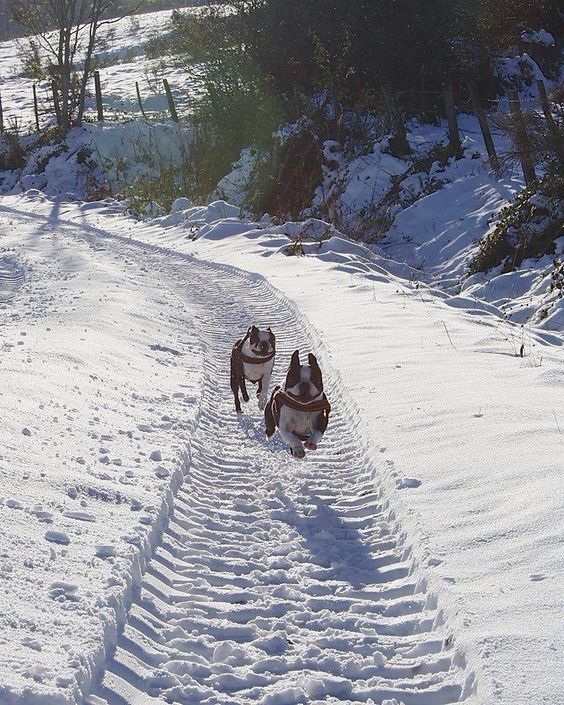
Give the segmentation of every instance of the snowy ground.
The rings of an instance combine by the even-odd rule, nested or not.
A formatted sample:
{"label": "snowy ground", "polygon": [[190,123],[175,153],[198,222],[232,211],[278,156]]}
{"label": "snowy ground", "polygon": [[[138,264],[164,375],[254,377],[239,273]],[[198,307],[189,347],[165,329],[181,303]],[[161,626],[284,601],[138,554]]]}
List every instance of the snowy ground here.
{"label": "snowy ground", "polygon": [[[564,702],[562,510],[562,339],[558,334],[516,327],[468,298],[455,298],[407,283],[362,248],[335,237],[305,258],[286,257],[279,251],[289,242],[281,227],[261,227],[231,217],[237,210],[221,204],[146,225],[121,216],[115,205],[62,204],[33,195],[2,199],[0,218],[3,370],[2,415],[3,531],[9,538],[0,573],[7,589],[2,603],[1,705],[79,702],[105,667],[102,686],[95,686],[88,703],[208,702],[227,703],[401,702],[410,705],[468,702],[511,705]],[[324,443],[304,462],[290,461],[279,442],[267,444],[255,403],[240,422],[232,413],[226,366],[230,343],[253,321],[272,324],[280,342],[275,377],[279,381],[294,346],[317,352],[334,412]],[[104,641],[110,647],[152,544],[158,544],[132,605],[115,657],[103,662]],[[170,523],[163,521],[182,474]]]}
{"label": "snowy ground", "polygon": [[[304,244],[307,257],[284,257],[289,238],[305,233],[303,224],[240,221],[240,209],[221,202],[142,223],[124,216],[120,203],[84,204],[85,168],[74,157],[86,143],[117,183],[117,163],[127,184],[145,167],[143,149],[170,160],[190,131],[171,124],[93,124],[70,133],[66,150],[40,166],[50,148],[38,153],[21,173],[3,173],[0,206],[0,476],[0,705],[146,705],[159,702],[282,705],[325,703],[532,705],[564,703],[563,435],[563,302],[548,290],[553,258],[524,262],[518,272],[463,278],[479,242],[501,209],[523,185],[518,172],[490,175],[476,122],[460,115],[466,158],[404,181],[401,207],[385,240],[369,248],[345,240],[327,223],[313,222],[308,233],[333,235],[326,242]],[[233,416],[227,366],[230,345],[253,322],[273,326],[280,342],[274,380],[280,382],[293,347],[318,354],[334,412],[321,448],[301,463],[290,459],[278,440],[267,444],[254,401],[242,420]],[[102,77],[107,113],[136,112],[135,79],[149,95],[142,45],[170,14],[156,13],[117,23],[103,59]],[[372,152],[352,161],[325,172],[324,199],[335,185],[341,207],[353,214],[373,205],[408,168],[375,142]],[[31,81],[20,78],[16,44],[0,43],[0,86],[7,115],[31,122]],[[445,138],[445,126],[411,125],[409,138],[418,157]],[[224,183],[237,200],[246,183],[237,168]],[[167,107],[159,87],[145,105],[154,118]],[[173,68],[166,74],[173,87],[193,88],[190,77]],[[437,180],[443,188],[417,198]],[[538,328],[537,311],[549,308],[549,313]]]}
{"label": "snowy ground", "polygon": [[19,213],[0,205],[0,351],[2,362],[0,453],[1,494],[0,625],[0,702],[4,705],[16,701],[47,704],[55,689],[68,694],[69,702],[78,697],[78,686],[86,688],[107,647],[115,638],[116,618],[121,621],[131,588],[168,512],[172,492],[181,480],[184,458],[197,417],[200,388],[201,351],[192,316],[172,289],[161,290],[153,273],[85,233],[69,238],[57,224],[64,211],[54,205],[45,219]]}

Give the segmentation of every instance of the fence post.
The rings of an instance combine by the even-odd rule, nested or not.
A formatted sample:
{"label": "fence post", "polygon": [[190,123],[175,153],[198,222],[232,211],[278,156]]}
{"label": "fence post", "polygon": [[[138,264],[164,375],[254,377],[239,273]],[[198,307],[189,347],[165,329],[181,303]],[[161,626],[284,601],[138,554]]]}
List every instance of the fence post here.
{"label": "fence post", "polygon": [[454,96],[453,85],[450,81],[444,85],[444,100],[446,113],[448,122],[449,140],[449,148],[456,158],[461,158],[463,155],[460,138],[454,101]]}
{"label": "fence post", "polygon": [[477,116],[488,154],[491,167],[496,172],[499,170],[500,166],[499,160],[496,153],[495,148],[489,127],[487,121],[486,116],[481,106],[475,83],[469,82],[468,87],[470,96],[474,111]]}
{"label": "fence post", "polygon": [[382,88],[385,100],[390,117],[394,134],[394,150],[399,155],[404,155],[411,154],[411,149],[408,143],[406,133],[406,129],[396,96],[390,84],[384,84]]}
{"label": "fence post", "polygon": [[147,120],[145,112],[143,106],[138,81],[136,81],[135,84],[137,97],[140,109],[144,119]]}
{"label": "fence post", "polygon": [[60,106],[59,101],[58,93],[55,82],[52,80],[51,86],[52,92],[55,111],[56,115],[57,123],[60,126],[62,123],[62,118]]}
{"label": "fence post", "polygon": [[508,94],[510,110],[515,123],[516,144],[525,180],[526,186],[536,181],[535,169],[532,161],[529,141],[517,91],[509,89]]}
{"label": "fence post", "polygon": [[36,84],[33,84],[32,88],[33,90],[33,99],[36,129],[38,133],[40,130],[39,112],[38,107],[38,102],[37,95]]}
{"label": "fence post", "polygon": [[178,115],[175,106],[172,93],[167,79],[164,77],[163,82],[167,98],[169,109],[171,114],[172,120],[178,123],[179,121]]}
{"label": "fence post", "polygon": [[97,110],[97,118],[99,122],[104,120],[102,100],[101,84],[99,71],[94,71],[95,91]]}
{"label": "fence post", "polygon": [[0,135],[4,135],[4,123],[3,108],[1,92],[0,93]]}

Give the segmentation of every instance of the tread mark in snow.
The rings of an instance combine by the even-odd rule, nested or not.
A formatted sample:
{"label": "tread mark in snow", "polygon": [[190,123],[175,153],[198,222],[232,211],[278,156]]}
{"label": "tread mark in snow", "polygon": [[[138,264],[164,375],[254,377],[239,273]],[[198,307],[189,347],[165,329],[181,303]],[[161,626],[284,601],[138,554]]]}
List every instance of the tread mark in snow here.
{"label": "tread mark in snow", "polygon": [[5,302],[12,298],[24,282],[25,276],[24,270],[14,257],[8,256],[0,256],[0,303]]}
{"label": "tread mark in snow", "polygon": [[[232,344],[252,321],[261,326],[271,325],[277,334],[278,348],[274,380],[282,377],[293,348],[307,349],[316,335],[289,302],[259,278],[195,260],[181,266],[160,254],[169,287],[185,268],[188,282],[176,291],[197,311],[207,355],[200,423],[192,441],[190,467],[175,500],[173,516],[150,563],[113,657],[108,660],[101,687],[85,702],[98,705],[146,705],[160,702],[217,705],[388,702],[410,705],[442,705],[464,699],[463,681],[472,681],[444,642],[449,635],[433,600],[425,595],[405,538],[374,481],[376,472],[361,450],[352,416],[346,412],[337,376],[323,364],[327,393],[333,404],[332,420],[319,450],[302,461],[291,460],[280,441],[266,442],[261,415],[252,398],[242,419],[235,416],[229,391],[229,355]],[[224,303],[236,298],[241,303],[238,314]]]}

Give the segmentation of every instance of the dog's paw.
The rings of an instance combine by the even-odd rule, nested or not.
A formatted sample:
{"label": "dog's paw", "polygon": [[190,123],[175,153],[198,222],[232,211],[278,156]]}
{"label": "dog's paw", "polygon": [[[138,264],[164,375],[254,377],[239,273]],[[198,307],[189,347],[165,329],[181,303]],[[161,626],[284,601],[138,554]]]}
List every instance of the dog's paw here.
{"label": "dog's paw", "polygon": [[317,445],[315,443],[308,440],[308,441],[305,442],[304,445],[307,450],[312,450],[312,451],[317,449]]}
{"label": "dog's paw", "polygon": [[249,400],[249,395],[247,394],[242,394],[244,402],[248,402]]}
{"label": "dog's paw", "polygon": [[301,446],[292,448],[290,448],[290,452],[292,456],[300,459],[304,458],[305,454],[304,448]]}

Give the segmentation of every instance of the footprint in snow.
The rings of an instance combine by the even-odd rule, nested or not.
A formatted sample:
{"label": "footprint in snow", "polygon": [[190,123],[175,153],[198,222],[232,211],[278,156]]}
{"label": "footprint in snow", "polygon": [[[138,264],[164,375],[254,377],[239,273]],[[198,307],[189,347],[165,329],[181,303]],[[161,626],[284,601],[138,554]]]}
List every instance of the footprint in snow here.
{"label": "footprint in snow", "polygon": [[171,348],[158,344],[149,344],[149,348],[154,351],[169,353],[175,356],[179,356],[183,354],[175,349]]}
{"label": "footprint in snow", "polygon": [[63,514],[64,517],[87,522],[97,522],[97,517],[93,514],[87,512],[79,511],[64,511]]}
{"label": "footprint in snow", "polygon": [[422,482],[415,478],[410,478],[396,479],[396,486],[398,489],[415,488],[421,486]]}
{"label": "footprint in snow", "polygon": [[64,532],[53,530],[49,530],[45,533],[44,538],[48,541],[63,545],[67,545],[70,543],[70,539],[68,535]]}

